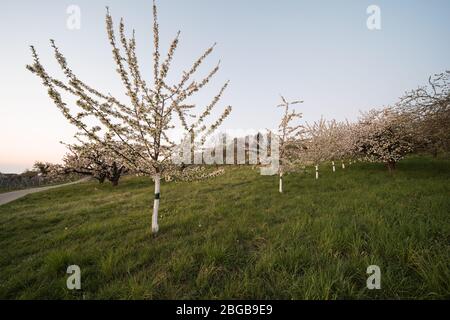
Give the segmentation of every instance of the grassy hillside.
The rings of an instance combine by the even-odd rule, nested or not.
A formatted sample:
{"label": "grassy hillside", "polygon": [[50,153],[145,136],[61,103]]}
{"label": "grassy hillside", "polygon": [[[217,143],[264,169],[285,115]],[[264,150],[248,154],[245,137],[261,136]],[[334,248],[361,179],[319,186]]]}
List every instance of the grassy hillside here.
{"label": "grassy hillside", "polygon": [[[332,174],[330,167],[322,168],[320,180],[314,181],[313,171],[285,176],[285,194],[278,194],[277,177],[260,176],[258,171],[247,168],[228,168],[225,175],[205,181],[190,183],[162,183],[162,190],[160,233],[156,238],[150,235],[152,184],[148,178],[127,178],[117,188],[90,182],[31,195],[0,207],[0,298],[55,298],[74,299],[141,298],[150,299],[173,298],[273,298],[277,299],[394,298],[450,298],[450,161],[424,158],[411,158],[399,164],[396,175],[391,177],[381,165],[358,163]],[[66,267],[71,264],[80,265],[82,272],[82,291],[73,292],[66,289]],[[366,290],[366,267],[372,264],[380,265],[382,290]]]}

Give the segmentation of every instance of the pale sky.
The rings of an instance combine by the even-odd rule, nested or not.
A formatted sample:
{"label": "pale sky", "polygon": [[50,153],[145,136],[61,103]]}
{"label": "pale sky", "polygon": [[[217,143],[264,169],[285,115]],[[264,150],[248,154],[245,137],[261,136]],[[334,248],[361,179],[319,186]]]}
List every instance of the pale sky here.
{"label": "pale sky", "polygon": [[[425,84],[429,75],[450,69],[449,57],[450,49],[450,0],[409,1],[320,0],[283,0],[275,1],[253,0],[158,0],[162,48],[166,50],[177,30],[181,30],[181,39],[172,70],[176,75],[187,68],[202,51],[215,42],[219,44],[206,65],[211,68],[220,59],[222,68],[213,83],[199,98],[199,102],[213,95],[228,78],[231,82],[221,105],[233,105],[233,112],[224,124],[224,128],[243,129],[273,128],[277,125],[281,110],[275,108],[281,93],[289,99],[301,99],[306,102],[298,107],[307,121],[317,120],[322,116],[328,119],[357,119],[359,111],[394,103],[404,91]],[[136,28],[139,57],[145,74],[151,79],[151,0],[122,1],[118,0],[74,0],[68,1],[46,0],[11,0],[0,3],[0,38],[2,42],[0,65],[0,172],[19,172],[31,167],[35,160],[60,162],[65,150],[59,141],[71,142],[75,130],[52,103],[38,78],[25,69],[25,65],[32,62],[28,45],[35,45],[45,66],[52,70],[57,70],[48,41],[52,37],[66,56],[71,67],[86,82],[104,91],[119,95],[123,92],[118,76],[114,70],[112,57],[104,26],[105,6],[109,6],[115,22],[124,17],[128,29]],[[365,24],[369,15],[365,12],[369,5],[377,5],[381,10],[381,30],[369,30]],[[77,5],[81,11],[81,29],[69,30],[65,24],[69,16],[66,12],[69,5]]]}

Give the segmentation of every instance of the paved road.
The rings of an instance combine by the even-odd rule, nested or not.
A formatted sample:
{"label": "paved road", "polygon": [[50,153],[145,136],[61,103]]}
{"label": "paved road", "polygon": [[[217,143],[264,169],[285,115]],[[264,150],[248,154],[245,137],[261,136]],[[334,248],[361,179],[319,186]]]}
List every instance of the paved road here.
{"label": "paved road", "polygon": [[86,179],[82,179],[77,181],[64,184],[57,185],[44,187],[40,187],[21,190],[14,191],[5,193],[0,193],[0,205],[2,205],[10,202],[29,194],[43,191],[64,186],[75,184],[84,181],[86,181]]}

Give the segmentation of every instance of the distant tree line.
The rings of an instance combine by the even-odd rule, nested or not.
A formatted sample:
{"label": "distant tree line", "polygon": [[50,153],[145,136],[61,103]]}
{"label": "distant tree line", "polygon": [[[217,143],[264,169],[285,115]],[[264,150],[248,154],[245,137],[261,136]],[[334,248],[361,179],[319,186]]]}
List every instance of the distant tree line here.
{"label": "distant tree line", "polygon": [[0,188],[8,190],[12,190],[23,189],[67,182],[75,180],[81,177],[78,175],[67,172],[62,165],[54,164],[47,162],[36,161],[31,170],[26,170],[22,173],[18,174],[12,174],[0,173]]}

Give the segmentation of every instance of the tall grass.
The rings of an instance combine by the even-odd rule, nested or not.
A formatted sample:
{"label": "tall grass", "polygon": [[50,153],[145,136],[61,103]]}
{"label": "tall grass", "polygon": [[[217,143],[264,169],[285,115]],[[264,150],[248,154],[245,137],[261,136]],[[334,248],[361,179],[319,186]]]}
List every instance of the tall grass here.
{"label": "tall grass", "polygon": [[[263,176],[249,168],[227,168],[227,174],[206,181],[162,183],[161,196],[165,198],[161,210],[160,234],[155,238],[150,233],[152,184],[149,178],[127,178],[116,188],[91,182],[66,187],[32,195],[0,207],[0,298],[111,299],[251,298],[260,299],[346,299],[413,298],[436,299],[450,298],[450,183],[450,161],[415,157],[401,162],[392,177],[382,165],[358,163],[332,173],[331,165],[322,166],[319,180],[315,181],[313,168],[285,177],[284,194],[278,194],[277,177]],[[75,292],[66,289],[66,267],[71,264],[80,265],[82,274],[82,291]],[[367,290],[366,285],[366,269],[371,263],[381,267],[381,290]]]}

